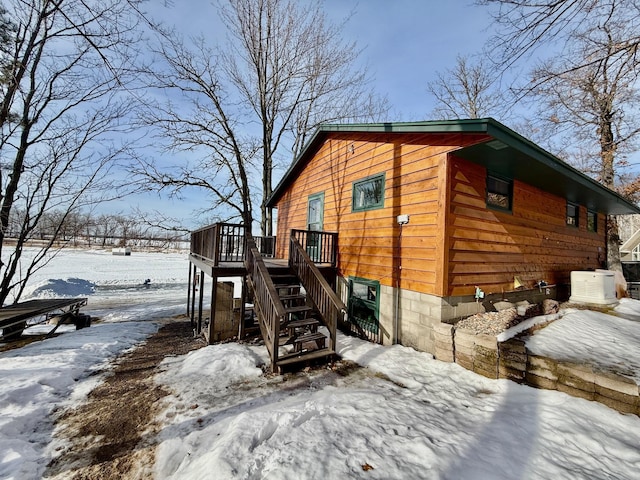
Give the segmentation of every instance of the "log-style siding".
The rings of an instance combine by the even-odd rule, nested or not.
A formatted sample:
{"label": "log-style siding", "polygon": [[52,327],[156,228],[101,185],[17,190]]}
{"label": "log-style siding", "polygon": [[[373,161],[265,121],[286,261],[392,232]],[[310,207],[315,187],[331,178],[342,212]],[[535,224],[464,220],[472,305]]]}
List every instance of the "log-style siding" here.
{"label": "log-style siding", "polygon": [[570,270],[587,270],[601,267],[600,261],[604,259],[605,216],[598,214],[597,233],[587,231],[587,209],[580,204],[578,228],[566,225],[566,199],[552,195],[518,181],[514,181],[512,213],[486,208],[486,170],[482,167],[452,155],[450,159],[451,199],[449,210],[447,241],[449,245],[448,279],[449,295],[468,295],[474,292],[475,286],[479,286],[487,293],[495,293],[512,290],[515,275],[528,287],[533,287],[536,282],[543,280],[550,284],[568,283]]}
{"label": "log-style siding", "polygon": [[[338,266],[341,275],[367,278],[395,288],[399,281],[401,288],[444,297],[473,294],[477,285],[487,293],[512,291],[515,276],[528,288],[541,279],[550,284],[568,282],[570,271],[598,268],[604,257],[605,216],[599,213],[597,233],[587,231],[587,209],[580,204],[579,228],[566,226],[566,199],[542,191],[519,181],[514,182],[512,212],[505,212],[486,208],[486,168],[454,156],[455,150],[486,139],[479,134],[410,134],[372,135],[352,133],[332,133],[311,156],[305,166],[278,200],[277,257],[287,258],[290,229],[307,229],[307,203],[310,195],[324,193],[324,230],[339,232]],[[385,172],[384,208],[352,213],[352,182]],[[400,214],[410,214],[410,223],[402,228],[402,237],[395,217]]]}
{"label": "log-style siding", "polygon": [[[456,134],[446,135],[422,134],[366,135],[334,133],[322,144],[278,201],[277,256],[286,258],[288,254],[288,237],[292,228],[307,228],[307,202],[310,195],[324,192],[324,230],[339,232],[338,266],[342,276],[355,276],[379,281],[382,285],[395,286],[399,279],[401,288],[438,295],[444,295],[446,276],[443,267],[447,254],[444,250],[445,216],[447,196],[446,166],[449,153],[463,147],[484,140],[485,136]],[[352,213],[352,182],[385,172],[384,208]],[[410,214],[410,224],[403,227],[402,238],[395,218],[401,214]]]}

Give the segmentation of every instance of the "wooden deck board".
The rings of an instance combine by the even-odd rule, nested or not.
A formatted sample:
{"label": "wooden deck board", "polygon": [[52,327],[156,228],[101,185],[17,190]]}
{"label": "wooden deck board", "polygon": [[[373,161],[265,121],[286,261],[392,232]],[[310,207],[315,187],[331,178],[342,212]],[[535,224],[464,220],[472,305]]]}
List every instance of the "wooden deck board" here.
{"label": "wooden deck board", "polygon": [[11,305],[0,308],[0,326],[9,325],[13,323],[25,320],[69,307],[80,307],[86,305],[88,298],[68,298],[62,299],[37,299]]}
{"label": "wooden deck board", "polygon": [[[195,265],[207,275],[210,277],[220,277],[243,276],[247,274],[244,262],[240,261],[236,262],[221,262],[216,266],[213,259],[204,258],[191,254],[189,258],[191,263]],[[288,270],[288,260],[280,258],[263,258],[265,265],[270,272],[281,270],[284,272]],[[317,263],[316,265],[322,272],[328,269],[333,270],[336,269],[330,264]]]}
{"label": "wooden deck board", "polygon": [[293,353],[279,358],[277,364],[279,367],[286,366],[302,362],[309,361],[316,359],[330,356],[335,354],[336,352],[328,348],[324,348],[322,349],[314,350],[310,352]]}

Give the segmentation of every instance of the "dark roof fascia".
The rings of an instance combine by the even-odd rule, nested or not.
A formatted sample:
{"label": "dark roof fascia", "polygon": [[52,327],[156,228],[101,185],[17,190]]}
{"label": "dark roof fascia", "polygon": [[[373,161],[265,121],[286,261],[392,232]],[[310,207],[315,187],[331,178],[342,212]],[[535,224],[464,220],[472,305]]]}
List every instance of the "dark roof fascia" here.
{"label": "dark roof fascia", "polygon": [[[509,147],[557,172],[561,175],[589,190],[597,192],[599,196],[607,197],[629,213],[640,213],[640,208],[613,191],[605,187],[598,182],[504,125],[492,118],[470,119],[412,122],[383,123],[367,124],[331,124],[321,125],[289,168],[267,201],[268,206],[273,207],[287,186],[295,177],[304,166],[305,159],[317,146],[327,134],[343,132],[350,133],[483,133],[503,143]],[[487,140],[485,144],[493,140]]]}
{"label": "dark roof fascia", "polygon": [[356,124],[323,124],[318,127],[301,152],[289,167],[267,201],[267,207],[273,207],[286,187],[295,177],[303,167],[305,158],[321,141],[327,134],[344,132],[349,133],[486,133],[488,122],[494,119],[464,119],[462,120],[452,120],[409,122],[370,123]]}
{"label": "dark roof fascia", "polygon": [[640,213],[640,208],[616,192],[611,190],[592,178],[545,150],[541,147],[500,123],[491,118],[487,119],[487,134],[495,139],[500,141],[553,170],[572,181],[589,190],[594,191],[600,196],[608,197],[619,207],[624,210],[630,210],[625,213]]}
{"label": "dark roof fascia", "polygon": [[640,209],[621,196],[570,165],[514,131],[490,118],[491,122],[487,132],[492,137],[512,147],[517,149],[524,154],[567,176],[578,182],[587,188],[600,190],[605,189],[607,192],[616,196],[624,203],[628,203],[630,207],[640,213]]}

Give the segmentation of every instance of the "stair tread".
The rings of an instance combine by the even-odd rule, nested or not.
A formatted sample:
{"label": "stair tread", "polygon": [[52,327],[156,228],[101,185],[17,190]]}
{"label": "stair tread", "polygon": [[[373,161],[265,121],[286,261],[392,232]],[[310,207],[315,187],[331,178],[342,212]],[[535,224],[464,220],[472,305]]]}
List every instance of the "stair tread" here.
{"label": "stair tread", "polygon": [[310,332],[312,333],[307,333],[299,336],[294,339],[293,342],[296,343],[301,343],[327,338],[326,335],[320,332]]}
{"label": "stair tread", "polygon": [[287,323],[287,327],[290,328],[309,326],[315,326],[320,325],[320,323],[318,319],[312,317],[310,318],[301,319],[297,320],[293,320]]}
{"label": "stair tread", "polygon": [[308,311],[312,311],[313,309],[312,307],[304,305],[300,306],[297,306],[285,307],[285,312],[288,313],[298,313]]}
{"label": "stair tread", "polygon": [[335,351],[328,348],[324,348],[308,352],[300,352],[294,353],[280,357],[277,361],[277,366],[283,366],[292,364],[304,361],[311,360],[328,356],[334,355]]}
{"label": "stair tread", "polygon": [[305,299],[306,297],[306,295],[302,294],[288,294],[286,295],[281,295],[279,296],[280,300],[286,300]]}

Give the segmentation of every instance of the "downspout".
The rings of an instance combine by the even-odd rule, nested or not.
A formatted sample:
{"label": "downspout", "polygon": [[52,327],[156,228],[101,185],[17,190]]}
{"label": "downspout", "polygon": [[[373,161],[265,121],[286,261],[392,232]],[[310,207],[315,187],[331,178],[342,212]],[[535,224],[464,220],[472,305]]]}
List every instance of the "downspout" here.
{"label": "downspout", "polygon": [[398,247],[398,270],[396,278],[396,296],[395,301],[394,324],[394,339],[393,344],[397,344],[399,335],[399,313],[400,291],[400,281],[402,270],[402,258],[401,254],[402,236],[402,226],[409,223],[409,215],[397,215],[397,222],[399,226]]}
{"label": "downspout", "polygon": [[[399,259],[398,262],[398,270],[396,278],[396,297],[395,301],[394,324],[394,339],[393,344],[398,344],[399,316],[400,278],[402,267],[401,262],[402,260],[401,255],[398,255]],[[400,224],[399,228],[398,247],[398,254],[399,254],[401,250],[402,228],[402,224]]]}

